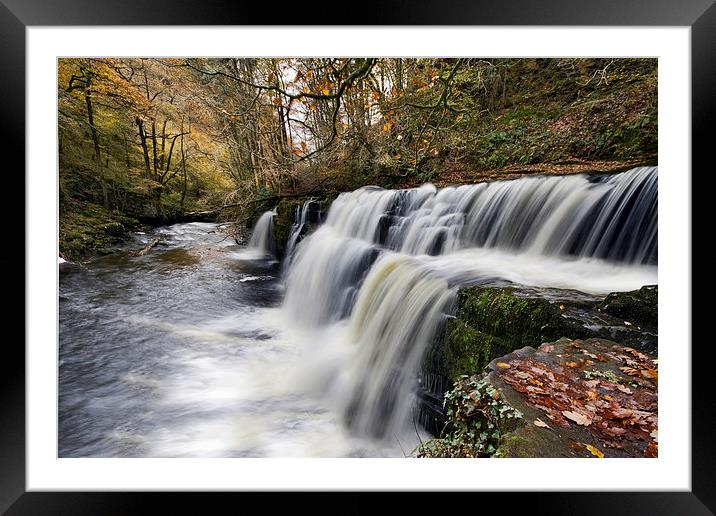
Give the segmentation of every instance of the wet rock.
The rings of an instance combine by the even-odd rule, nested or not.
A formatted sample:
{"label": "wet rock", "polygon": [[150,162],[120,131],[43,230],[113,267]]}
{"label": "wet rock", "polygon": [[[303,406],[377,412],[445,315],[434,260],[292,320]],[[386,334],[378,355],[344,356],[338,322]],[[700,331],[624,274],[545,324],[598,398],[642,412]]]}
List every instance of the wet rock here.
{"label": "wet rock", "polygon": [[655,457],[658,453],[658,365],[656,359],[634,349],[603,339],[574,340],[562,339],[556,342],[542,345],[537,349],[525,348],[495,360],[490,365],[487,381],[499,391],[506,402],[524,414],[524,425],[503,437],[495,457],[533,456],[532,457]]}
{"label": "wet rock", "polygon": [[630,323],[654,329],[658,326],[658,285],[645,286],[638,290],[627,292],[618,292],[609,294],[597,307],[599,311],[624,320]]}
{"label": "wet rock", "polygon": [[122,236],[126,233],[126,229],[122,223],[118,222],[112,222],[105,224],[103,228],[104,232],[111,236]]}
{"label": "wet rock", "polygon": [[[447,394],[446,400],[483,400],[487,391],[499,408],[496,413],[499,431],[493,453],[487,454],[496,457],[656,457],[658,453],[658,405],[657,401],[658,367],[656,359],[635,349],[602,339],[572,340],[564,338],[555,342],[543,344],[539,348],[525,347],[491,361],[485,373],[465,379],[459,379],[454,390]],[[447,422],[447,433],[430,443],[431,456],[467,456],[474,447],[469,441],[476,434],[469,431],[454,432],[449,429],[461,427],[454,422],[463,417],[452,412]],[[499,417],[509,412],[521,416],[509,418],[510,425],[500,424]]]}
{"label": "wet rock", "polygon": [[[279,256],[283,256],[285,252],[291,230],[296,218],[296,213],[304,204],[309,198],[298,197],[282,199],[276,206],[276,214],[273,228],[277,249]],[[317,200],[309,205],[309,210],[307,222],[302,231],[302,236],[304,236],[312,231],[321,221],[321,217],[323,210],[321,201]]]}
{"label": "wet rock", "polygon": [[541,298],[520,296],[511,288],[491,288],[474,287],[462,289],[459,293],[456,317],[446,325],[442,359],[442,370],[451,381],[461,375],[480,373],[490,361],[515,349],[530,345],[535,345],[568,336],[573,338],[587,336],[590,332],[574,320],[564,316],[563,312],[557,304]]}

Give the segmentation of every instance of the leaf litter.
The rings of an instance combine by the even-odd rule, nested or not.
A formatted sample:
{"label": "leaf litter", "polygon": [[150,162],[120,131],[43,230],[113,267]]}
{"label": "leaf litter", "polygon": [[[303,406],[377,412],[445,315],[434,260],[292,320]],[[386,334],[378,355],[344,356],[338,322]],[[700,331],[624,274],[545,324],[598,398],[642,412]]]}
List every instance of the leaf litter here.
{"label": "leaf litter", "polygon": [[[595,457],[605,456],[599,448],[618,448],[633,456],[656,457],[658,453],[658,378],[657,363],[653,358],[633,349],[599,339],[590,339],[586,341],[564,339],[543,345],[532,355],[516,352],[501,358],[496,371],[502,380],[525,398],[531,404],[544,412],[549,420],[559,427],[567,428],[573,424],[584,428],[596,439],[596,443],[583,445]],[[534,426],[551,428],[540,419],[535,419]],[[579,357],[594,358],[589,370],[584,370],[588,363]]]}

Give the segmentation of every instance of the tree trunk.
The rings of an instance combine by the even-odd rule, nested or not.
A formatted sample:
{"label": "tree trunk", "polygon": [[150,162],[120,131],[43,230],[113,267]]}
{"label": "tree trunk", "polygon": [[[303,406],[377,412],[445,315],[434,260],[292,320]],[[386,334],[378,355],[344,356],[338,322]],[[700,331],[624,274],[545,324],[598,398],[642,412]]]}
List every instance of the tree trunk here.
{"label": "tree trunk", "polygon": [[[166,126],[169,119],[165,119],[162,125],[161,138],[161,151],[159,161],[159,169],[164,171],[165,153],[166,131]],[[168,170],[168,166],[165,168]]]}
{"label": "tree trunk", "polygon": [[95,174],[101,186],[104,207],[109,210],[109,203],[108,188],[104,176],[102,167],[99,134],[94,124],[94,115],[91,97],[90,85],[89,82],[84,90],[89,127],[93,143],[94,149]]}
{"label": "tree trunk", "polygon": [[153,169],[155,179],[159,177],[159,172],[157,150],[156,123],[156,122],[153,118],[152,121],[152,131],[151,135],[152,139],[153,164],[154,168]]}
{"label": "tree trunk", "polygon": [[[183,186],[181,199],[180,204],[181,210],[183,214],[184,208],[185,199],[187,191],[187,179],[186,162],[186,158],[184,148],[184,134],[181,137],[180,147],[182,159],[183,179]],[[183,127],[182,130],[183,133]]]}
{"label": "tree trunk", "polygon": [[140,142],[142,147],[145,166],[146,179],[149,180],[151,179],[151,168],[149,156],[148,147],[146,142],[147,136],[144,130],[144,127],[142,119],[138,117],[135,120],[138,127]]}

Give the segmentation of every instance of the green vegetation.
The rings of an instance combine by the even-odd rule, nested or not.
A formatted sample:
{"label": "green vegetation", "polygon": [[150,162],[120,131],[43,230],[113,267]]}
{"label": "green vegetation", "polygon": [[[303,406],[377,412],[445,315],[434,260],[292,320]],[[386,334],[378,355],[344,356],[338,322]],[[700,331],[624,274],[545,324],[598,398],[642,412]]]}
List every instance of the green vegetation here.
{"label": "green vegetation", "polygon": [[585,334],[585,330],[578,324],[563,317],[560,308],[544,299],[521,297],[514,295],[511,289],[473,287],[460,290],[456,318],[448,323],[446,330],[442,353],[442,368],[446,376],[453,380],[464,374],[477,374],[483,371],[489,362],[498,357],[525,346],[534,346],[565,336],[579,337]]}
{"label": "green vegetation", "polygon": [[407,187],[430,181],[439,184],[473,182],[526,173],[568,173],[589,170],[609,171],[657,160],[657,59],[302,58],[296,59],[221,59],[73,58],[58,60],[58,122],[60,178],[60,252],[75,258],[107,248],[104,225],[115,221],[127,229],[139,223],[158,224],[209,217],[245,222],[260,208],[272,208],[286,198],[294,199],[301,195],[333,198],[336,193],[369,184],[387,187]]}
{"label": "green vegetation", "polygon": [[485,457],[492,456],[497,450],[503,434],[509,432],[518,426],[523,415],[501,399],[500,393],[483,378],[463,376],[456,381],[453,389],[445,394],[445,405],[449,426],[440,438],[432,439],[418,446],[414,453],[418,457],[448,458]]}
{"label": "green vegetation", "polygon": [[652,328],[658,327],[658,288],[655,284],[650,286],[645,286],[635,291],[610,293],[598,307],[599,310],[616,317],[624,319],[633,324],[637,324]]}
{"label": "green vegetation", "polygon": [[66,210],[60,219],[59,236],[62,246],[62,255],[69,260],[78,260],[90,249],[99,254],[106,254],[111,252],[111,246],[122,241],[122,237],[127,230],[136,230],[139,226],[138,221],[119,212],[111,212],[96,204],[90,203],[78,204],[76,210]]}

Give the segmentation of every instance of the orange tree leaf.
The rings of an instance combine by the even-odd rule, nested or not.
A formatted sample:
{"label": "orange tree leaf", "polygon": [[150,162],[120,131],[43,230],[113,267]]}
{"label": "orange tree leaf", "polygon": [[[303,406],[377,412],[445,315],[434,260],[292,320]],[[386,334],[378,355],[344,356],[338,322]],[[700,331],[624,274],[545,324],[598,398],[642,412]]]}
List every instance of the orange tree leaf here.
{"label": "orange tree leaf", "polygon": [[587,426],[592,423],[591,419],[577,412],[564,410],[563,409],[562,413],[565,417],[582,426]]}

